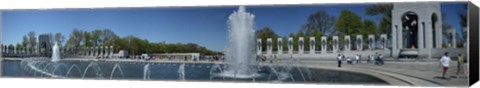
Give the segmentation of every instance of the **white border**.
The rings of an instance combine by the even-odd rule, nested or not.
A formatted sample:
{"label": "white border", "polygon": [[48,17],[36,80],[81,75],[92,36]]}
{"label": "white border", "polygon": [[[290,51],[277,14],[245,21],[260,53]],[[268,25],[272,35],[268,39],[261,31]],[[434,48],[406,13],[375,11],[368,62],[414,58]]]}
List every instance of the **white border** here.
{"label": "white border", "polygon": [[375,0],[363,0],[359,1],[347,0],[156,0],[158,1],[152,0],[8,0],[10,1],[0,0],[0,9],[40,9],[63,8],[100,8],[123,7],[155,7],[178,6],[213,6],[236,5],[258,5],[281,4],[309,4],[313,3],[320,4],[329,4],[352,3],[366,3],[387,2],[400,2],[404,1],[408,2],[419,1],[467,1],[465,0],[393,0],[389,1]]}
{"label": "white border", "polygon": [[[261,5],[269,4],[267,5],[276,4],[308,4],[312,3],[319,4],[325,4],[356,3],[364,3],[387,2],[400,2],[423,1],[433,1],[431,0],[396,0],[392,1],[372,0],[362,0],[358,1],[350,0],[265,0],[261,1],[255,0],[193,0],[189,1],[185,0],[163,0],[159,1],[147,0],[101,0],[67,0],[63,1],[55,0],[8,0],[10,1],[0,0],[0,10],[25,9],[50,9],[54,8],[58,9],[73,8],[101,8],[124,7],[156,7],[179,6],[214,6],[237,5],[256,5],[263,4]],[[178,87],[201,88],[205,87],[208,88],[264,88],[268,87],[281,88],[330,88],[334,87],[377,88],[399,88],[399,86],[373,86],[351,85],[332,85],[320,84],[316,85],[308,84],[282,84],[260,83],[224,83],[214,82],[216,83],[208,82],[185,82],[163,81],[136,81],[114,80],[85,80],[63,79],[55,79],[11,78],[0,78],[0,88],[36,88],[40,87],[57,88],[96,88],[100,87],[115,88],[137,88],[160,87]],[[437,1],[459,1],[457,0],[434,0]],[[473,3],[479,3],[480,0],[474,0]],[[475,86],[480,86],[478,82]],[[401,86],[402,88],[407,86]]]}

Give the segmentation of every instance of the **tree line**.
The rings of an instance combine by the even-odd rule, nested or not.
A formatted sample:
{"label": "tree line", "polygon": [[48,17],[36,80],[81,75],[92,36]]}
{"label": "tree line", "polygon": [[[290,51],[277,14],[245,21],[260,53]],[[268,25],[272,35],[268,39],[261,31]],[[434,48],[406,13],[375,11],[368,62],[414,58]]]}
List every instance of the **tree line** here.
{"label": "tree line", "polygon": [[[350,10],[346,9],[342,10],[338,17],[333,16],[324,10],[319,10],[310,14],[306,21],[299,29],[297,33],[291,33],[286,36],[282,36],[275,33],[272,29],[268,27],[264,27],[256,31],[257,38],[262,39],[262,50],[265,51],[266,47],[267,38],[272,38],[272,47],[275,52],[277,49],[277,38],[282,38],[284,42],[282,42],[283,51],[287,51],[287,41],[290,36],[294,39],[293,44],[293,50],[298,50],[298,37],[304,37],[304,50],[308,51],[310,46],[308,41],[310,37],[315,37],[316,41],[320,40],[322,36],[327,36],[327,45],[330,46],[332,45],[332,37],[328,36],[338,35],[339,40],[343,40],[345,35],[350,35],[352,40],[352,41],[356,41],[356,35],[361,35],[365,38],[370,34],[374,34],[376,38],[374,39],[379,39],[379,34],[387,34],[387,38],[391,38],[391,23],[392,16],[393,4],[389,3],[384,3],[382,4],[376,4],[368,7],[364,9],[366,15],[373,16],[380,15],[381,18],[378,24],[375,24],[373,20],[369,19],[363,19],[356,13]],[[467,20],[466,18],[466,14],[459,14],[458,18],[461,18],[460,23],[462,27],[466,27]],[[467,38],[463,32],[464,36],[457,35],[446,39],[448,44],[452,38],[458,38],[458,40],[463,41]],[[320,43],[315,43],[316,50],[320,50]],[[447,25],[442,29],[448,29],[449,25],[445,23],[442,25]],[[457,44],[458,47],[462,47],[462,44]],[[354,44],[357,42],[350,42]],[[365,43],[366,41],[362,41]]]}
{"label": "tree line", "polygon": [[[378,26],[372,20],[368,19],[364,19],[362,20],[361,16],[350,10],[345,9],[341,11],[340,16],[336,17],[330,14],[324,10],[319,10],[313,13],[308,17],[306,21],[299,29],[298,33],[291,33],[287,36],[281,36],[275,33],[271,28],[267,27],[262,28],[256,31],[256,37],[262,39],[262,50],[266,50],[266,42],[265,44],[267,38],[272,38],[273,50],[277,50],[277,38],[281,38],[286,42],[282,42],[282,46],[284,49],[284,51],[287,51],[287,41],[290,36],[294,39],[293,46],[298,46],[299,43],[298,38],[300,37],[304,37],[304,50],[309,50],[309,37],[315,37],[316,41],[320,40],[322,36],[327,36],[327,45],[331,45],[332,38],[328,36],[339,35],[339,40],[343,40],[345,35],[350,35],[352,40],[355,40],[355,35],[362,35],[365,37],[371,34],[378,35],[382,33],[389,33],[391,23],[390,20],[391,16],[390,15],[393,8],[393,4],[378,4],[365,9],[367,15],[384,15]],[[315,43],[315,46],[319,51],[320,43]],[[294,50],[298,50],[298,47],[293,47]]]}
{"label": "tree line", "polygon": [[[171,44],[163,42],[150,42],[146,39],[142,39],[138,37],[132,35],[124,36],[126,37],[121,37],[115,34],[112,30],[108,29],[96,29],[92,31],[85,31],[78,29],[73,29],[73,30],[67,40],[65,42],[65,36],[60,33],[56,33],[54,34],[50,33],[50,42],[51,46],[57,42],[63,49],[67,49],[62,53],[71,53],[69,54],[77,53],[85,47],[113,46],[115,51],[124,50],[128,51],[132,55],[139,55],[143,53],[191,53],[195,52],[200,53],[206,55],[219,55],[223,53],[210,50],[203,46],[193,43],[171,43]],[[23,37],[22,42],[15,45],[11,44],[6,47],[13,50],[14,45],[18,50],[27,50],[33,53],[38,45],[36,32],[32,31]]]}

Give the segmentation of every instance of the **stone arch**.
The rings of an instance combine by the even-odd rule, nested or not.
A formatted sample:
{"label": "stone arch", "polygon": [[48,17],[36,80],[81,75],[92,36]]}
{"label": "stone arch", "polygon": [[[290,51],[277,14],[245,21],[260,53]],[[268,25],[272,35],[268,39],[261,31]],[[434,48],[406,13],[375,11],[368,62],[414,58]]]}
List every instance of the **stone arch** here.
{"label": "stone arch", "polygon": [[419,22],[419,16],[416,12],[412,11],[408,11],[404,13],[403,13],[401,17],[401,21],[402,25],[401,24],[402,31],[404,31],[402,35],[406,38],[403,38],[402,42],[404,46],[402,47],[409,48],[418,47],[418,40],[419,36],[418,35],[418,31]]}
{"label": "stone arch", "polygon": [[435,32],[440,30],[437,30],[442,28],[437,28],[437,26],[441,24],[439,24],[439,19],[437,13],[432,13],[431,17],[430,21],[431,19],[431,25],[427,25],[430,26],[431,26],[431,30],[433,35],[432,38],[432,43],[430,43],[434,46],[432,46],[433,48],[437,47],[441,47],[440,46],[436,46],[435,42],[436,43],[437,42],[436,39],[437,36],[435,34],[437,33]]}
{"label": "stone arch", "polygon": [[45,55],[49,53],[46,53],[50,51],[49,50],[48,43],[46,42],[41,42],[40,45],[39,50],[41,53]]}

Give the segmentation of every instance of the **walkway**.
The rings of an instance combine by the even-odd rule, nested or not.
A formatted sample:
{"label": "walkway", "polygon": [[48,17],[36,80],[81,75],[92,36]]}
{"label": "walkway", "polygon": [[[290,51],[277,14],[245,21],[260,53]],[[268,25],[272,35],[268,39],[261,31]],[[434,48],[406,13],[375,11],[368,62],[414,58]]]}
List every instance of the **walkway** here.
{"label": "walkway", "polygon": [[[449,68],[449,72],[450,78],[449,80],[439,78],[442,77],[442,69],[439,63],[437,62],[430,61],[426,62],[396,62],[390,61],[392,62],[385,62],[385,65],[366,64],[366,62],[363,62],[359,64],[353,64],[351,65],[344,62],[342,65],[342,69],[372,70],[375,71],[379,72],[383,72],[390,75],[396,75],[397,77],[401,77],[401,79],[404,79],[417,84],[415,85],[424,86],[448,86],[463,87],[468,86],[468,78],[462,74],[461,73],[459,77],[456,76],[457,67],[456,62],[451,64]],[[309,61],[304,63],[308,64],[310,66],[315,66],[333,68],[338,68],[337,66],[337,62],[335,61]],[[420,82],[429,82],[427,83],[418,83]],[[429,85],[431,84],[436,84],[434,85]]]}

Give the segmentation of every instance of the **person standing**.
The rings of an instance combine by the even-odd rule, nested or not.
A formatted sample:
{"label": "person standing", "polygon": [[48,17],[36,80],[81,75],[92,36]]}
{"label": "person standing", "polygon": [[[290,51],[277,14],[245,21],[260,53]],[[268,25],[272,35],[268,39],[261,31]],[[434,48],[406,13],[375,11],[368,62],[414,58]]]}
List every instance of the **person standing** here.
{"label": "person standing", "polygon": [[347,60],[348,64],[352,64],[352,61],[350,57],[347,57]]}
{"label": "person standing", "polygon": [[359,58],[360,58],[358,54],[357,54],[355,58],[356,60],[357,65],[359,62]]}
{"label": "person standing", "polygon": [[467,75],[467,74],[464,67],[464,58],[461,53],[460,55],[459,53],[457,63],[457,73],[456,74],[458,78],[458,74],[460,73],[461,70],[466,77]]}
{"label": "person standing", "polygon": [[338,67],[341,67],[342,61],[342,55],[340,54],[339,53],[337,58],[338,60]]}
{"label": "person standing", "polygon": [[448,57],[448,52],[446,52],[445,51],[444,56],[441,57],[440,61],[443,67],[443,75],[442,75],[444,79],[449,79],[447,78],[448,74],[448,71],[449,63],[451,60],[449,56]]}

